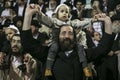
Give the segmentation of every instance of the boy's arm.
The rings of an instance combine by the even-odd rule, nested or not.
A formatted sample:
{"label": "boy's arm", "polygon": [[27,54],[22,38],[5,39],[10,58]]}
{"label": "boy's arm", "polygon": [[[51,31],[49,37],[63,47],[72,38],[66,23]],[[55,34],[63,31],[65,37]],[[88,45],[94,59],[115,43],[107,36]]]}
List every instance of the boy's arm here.
{"label": "boy's arm", "polygon": [[40,14],[38,14],[38,21],[39,21],[48,27],[51,28],[53,27],[54,23],[53,21],[54,19],[47,16],[42,13]]}
{"label": "boy's arm", "polygon": [[81,21],[77,19],[76,19],[72,21],[72,26],[79,28],[83,29],[82,28],[90,27],[91,25],[91,20],[87,20]]}

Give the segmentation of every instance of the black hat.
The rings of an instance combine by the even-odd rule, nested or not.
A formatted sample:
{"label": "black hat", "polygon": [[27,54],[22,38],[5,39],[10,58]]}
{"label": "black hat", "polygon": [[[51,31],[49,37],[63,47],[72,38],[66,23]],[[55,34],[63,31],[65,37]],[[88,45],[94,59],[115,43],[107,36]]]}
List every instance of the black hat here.
{"label": "black hat", "polygon": [[3,29],[3,25],[0,24],[0,29]]}
{"label": "black hat", "polygon": [[117,1],[115,5],[116,5],[116,6],[120,4],[120,0],[118,1]]}
{"label": "black hat", "polygon": [[16,24],[18,20],[19,21],[22,21],[23,23],[23,17],[19,16],[17,16],[13,18],[13,23]]}
{"label": "black hat", "polygon": [[11,20],[10,19],[6,19],[3,25],[4,27],[8,27],[11,23]]}
{"label": "black hat", "polygon": [[40,28],[41,27],[41,23],[37,20],[32,20],[31,23],[31,25],[35,25],[33,26],[38,27]]}
{"label": "black hat", "polygon": [[111,19],[112,22],[116,20],[120,20],[120,14],[116,14],[112,16]]}

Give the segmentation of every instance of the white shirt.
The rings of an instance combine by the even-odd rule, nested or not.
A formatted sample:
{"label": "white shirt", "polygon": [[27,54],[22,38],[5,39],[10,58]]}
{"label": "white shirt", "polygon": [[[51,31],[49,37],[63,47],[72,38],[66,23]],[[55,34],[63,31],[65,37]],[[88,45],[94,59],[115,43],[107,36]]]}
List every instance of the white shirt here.
{"label": "white shirt", "polygon": [[2,11],[1,16],[10,16],[10,9],[6,9]]}
{"label": "white shirt", "polygon": [[18,16],[23,16],[23,14],[24,6],[19,6],[18,12]]}
{"label": "white shirt", "polygon": [[69,50],[71,51],[65,51],[65,55],[68,57],[73,51],[74,50]]}
{"label": "white shirt", "polygon": [[18,68],[18,65],[19,67],[22,63],[22,58],[20,57],[13,56],[12,65],[13,67]]}

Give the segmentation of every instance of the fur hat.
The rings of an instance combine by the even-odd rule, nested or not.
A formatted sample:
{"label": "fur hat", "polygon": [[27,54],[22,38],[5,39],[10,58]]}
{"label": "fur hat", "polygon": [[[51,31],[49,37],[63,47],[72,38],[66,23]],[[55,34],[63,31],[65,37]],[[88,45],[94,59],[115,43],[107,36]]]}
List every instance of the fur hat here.
{"label": "fur hat", "polygon": [[116,14],[112,16],[111,19],[112,22],[116,20],[120,20],[120,14]]}
{"label": "fur hat", "polygon": [[10,26],[6,28],[14,29],[16,32],[16,34],[20,34],[19,30],[18,29],[15,25],[8,25]]}
{"label": "fur hat", "polygon": [[37,20],[32,19],[34,20],[31,21],[31,25],[35,25],[33,26],[40,28],[41,27],[41,23]]}

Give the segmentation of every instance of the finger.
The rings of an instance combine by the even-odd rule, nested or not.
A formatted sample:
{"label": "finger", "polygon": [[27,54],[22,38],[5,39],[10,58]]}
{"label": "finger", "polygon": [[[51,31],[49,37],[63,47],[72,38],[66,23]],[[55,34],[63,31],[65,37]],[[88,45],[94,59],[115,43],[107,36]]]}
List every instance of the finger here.
{"label": "finger", "polygon": [[36,8],[35,7],[35,4],[31,4],[28,6],[32,9]]}
{"label": "finger", "polygon": [[35,60],[31,58],[29,62],[30,66],[31,65],[35,62]]}
{"label": "finger", "polygon": [[28,53],[27,52],[24,56],[24,62],[28,62],[30,60],[28,59],[33,57]]}
{"label": "finger", "polygon": [[40,6],[39,5],[35,5],[35,8],[39,10],[37,11],[40,11]]}

